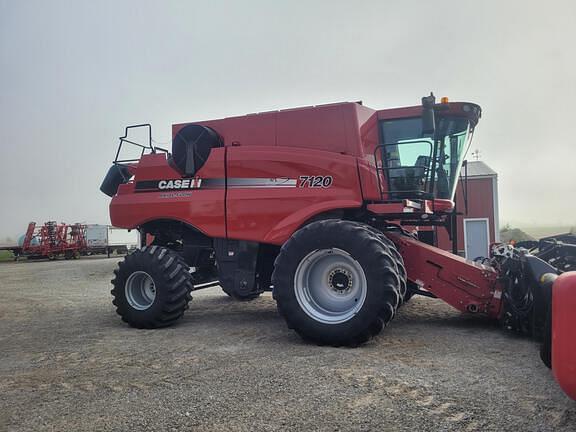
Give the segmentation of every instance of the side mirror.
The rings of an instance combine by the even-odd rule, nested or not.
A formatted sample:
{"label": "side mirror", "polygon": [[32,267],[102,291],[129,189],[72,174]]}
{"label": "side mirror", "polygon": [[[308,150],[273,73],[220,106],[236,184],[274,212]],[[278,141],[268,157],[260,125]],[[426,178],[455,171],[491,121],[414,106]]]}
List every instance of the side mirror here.
{"label": "side mirror", "polygon": [[435,97],[432,92],[430,95],[422,98],[422,134],[433,135],[435,131],[435,116],[434,111]]}

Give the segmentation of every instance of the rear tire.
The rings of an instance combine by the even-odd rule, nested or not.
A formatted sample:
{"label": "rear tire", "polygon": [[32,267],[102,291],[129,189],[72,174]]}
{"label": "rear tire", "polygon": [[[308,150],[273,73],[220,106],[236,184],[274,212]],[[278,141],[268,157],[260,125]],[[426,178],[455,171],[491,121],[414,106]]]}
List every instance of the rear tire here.
{"label": "rear tire", "polygon": [[344,346],[358,346],[379,333],[392,320],[400,300],[400,280],[396,263],[387,246],[370,230],[360,223],[338,220],[324,220],[311,223],[298,231],[284,244],[276,260],[272,277],[273,293],[280,313],[286,321],[289,328],[293,329],[303,338],[321,345]]}
{"label": "rear tire", "polygon": [[148,246],[136,251],[126,256],[114,272],[116,276],[112,281],[114,287],[111,292],[114,298],[113,303],[116,307],[116,311],[126,323],[137,328],[157,328],[171,325],[181,317],[187,308],[188,303],[191,299],[190,292],[193,286],[192,277],[187,266],[178,254],[166,248],[157,246]]}

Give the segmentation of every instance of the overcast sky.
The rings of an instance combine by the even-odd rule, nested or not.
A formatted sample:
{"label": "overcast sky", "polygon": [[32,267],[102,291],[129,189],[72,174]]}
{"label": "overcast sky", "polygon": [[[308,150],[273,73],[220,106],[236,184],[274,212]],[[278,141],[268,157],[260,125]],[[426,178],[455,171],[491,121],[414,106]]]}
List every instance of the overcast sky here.
{"label": "overcast sky", "polygon": [[501,221],[519,224],[576,224],[576,144],[573,138],[576,121],[576,55],[576,3],[572,1],[388,1],[140,1],[0,1],[0,174],[3,185],[0,206],[0,237],[23,233],[29,221],[59,220],[69,222],[108,223],[108,197],[99,192],[99,185],[109,166],[125,125],[150,121],[156,141],[169,142],[172,123],[329,102],[363,100],[366,106],[378,109],[415,104],[432,89],[438,96],[476,102],[484,108],[472,148],[480,149],[482,160],[499,173]]}

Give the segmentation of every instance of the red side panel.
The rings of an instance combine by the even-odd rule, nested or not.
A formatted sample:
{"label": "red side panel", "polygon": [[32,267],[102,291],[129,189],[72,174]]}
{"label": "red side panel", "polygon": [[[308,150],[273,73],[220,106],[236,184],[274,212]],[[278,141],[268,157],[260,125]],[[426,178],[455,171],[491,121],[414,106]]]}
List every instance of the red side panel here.
{"label": "red side panel", "polygon": [[[353,155],[362,155],[362,146],[360,142],[359,121],[358,117],[362,115],[362,122],[366,121],[370,113],[374,114],[374,123],[376,120],[375,111],[361,106],[355,103],[340,103],[261,113],[244,116],[193,122],[213,128],[222,138],[226,146],[276,146],[318,150],[322,150]],[[172,130],[173,136],[182,128],[190,123],[173,124]],[[373,140],[377,131],[367,128],[365,132]]]}
{"label": "red side panel", "polygon": [[575,336],[576,326],[576,272],[568,272],[559,276],[554,283],[552,293],[552,370],[557,381],[567,395],[571,398],[576,400],[576,340]]}
{"label": "red side panel", "polygon": [[194,226],[205,234],[212,237],[225,237],[224,199],[225,195],[224,181],[225,175],[224,168],[225,148],[217,148],[212,150],[206,163],[196,175],[205,183],[211,179],[221,182],[221,186],[200,188],[191,190],[140,191],[136,189],[135,185],[140,182],[147,182],[156,183],[161,180],[179,179],[183,177],[167,163],[165,154],[152,154],[143,156],[138,165],[135,177],[132,182],[120,186],[117,194],[112,200],[110,206],[110,213],[112,225],[123,228],[134,228],[151,220],[166,219],[181,221]]}
{"label": "red side panel", "polygon": [[[376,166],[373,157],[358,158],[358,168],[364,199],[368,201],[372,200],[376,201],[381,200],[383,196],[383,192],[386,192],[386,184],[380,170],[376,173]],[[380,176],[380,185],[379,182],[378,176]]]}
{"label": "red side panel", "polygon": [[[276,130],[277,112],[265,113],[236,117],[207,121],[195,122],[214,129],[220,135],[226,145],[264,145],[271,146],[276,145]],[[189,123],[173,125],[172,131],[174,137],[178,131]]]}
{"label": "red side panel", "polygon": [[284,110],[277,115],[277,146],[305,148],[306,153],[311,147],[317,150],[355,154],[355,150],[346,138],[346,122],[350,121],[352,112],[347,113],[341,104],[307,109]]}
{"label": "red side panel", "polygon": [[375,153],[381,156],[381,152],[375,152],[379,144],[378,119],[375,111],[369,108],[356,104],[355,103],[354,108],[357,114],[356,118],[357,122],[356,130],[359,135],[362,157],[358,159],[359,171],[363,194],[365,200],[381,200],[387,188],[387,184],[382,171],[376,171],[376,160]]}
{"label": "red side panel", "polygon": [[228,237],[235,239],[258,241],[280,245],[307,220],[319,213],[334,209],[349,208],[359,208],[362,204],[362,200],[355,157],[328,152],[295,148],[259,146],[228,147],[227,163],[228,189],[227,195]]}

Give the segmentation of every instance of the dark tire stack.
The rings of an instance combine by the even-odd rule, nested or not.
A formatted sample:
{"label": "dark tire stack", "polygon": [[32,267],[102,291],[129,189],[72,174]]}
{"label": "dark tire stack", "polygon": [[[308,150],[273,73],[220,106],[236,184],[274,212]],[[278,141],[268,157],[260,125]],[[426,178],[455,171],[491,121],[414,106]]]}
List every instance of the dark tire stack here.
{"label": "dark tire stack", "polygon": [[[280,313],[286,321],[289,328],[293,329],[305,339],[321,345],[342,346],[355,346],[360,345],[379,333],[393,319],[402,295],[401,276],[397,264],[397,260],[390,248],[375,232],[366,225],[355,222],[331,219],[314,222],[300,229],[283,245],[275,263],[275,268],[272,276],[273,292]],[[300,268],[318,251],[334,251],[342,256],[348,256],[348,261],[362,270],[364,295],[353,310],[353,316],[342,321],[328,322],[310,312],[303,303],[302,297],[297,294],[302,289],[296,278]],[[325,282],[323,278],[314,289],[322,294],[318,298],[335,298],[334,287]],[[327,267],[327,273],[333,267]]]}
{"label": "dark tire stack", "polygon": [[[190,293],[193,287],[193,281],[188,267],[180,256],[175,252],[161,246],[147,246],[126,256],[115,271],[115,277],[112,281],[113,288],[111,292],[116,310],[123,320],[133,327],[150,329],[169,326],[181,318],[191,299]],[[129,295],[130,277],[134,278],[134,274],[153,280],[154,298],[146,305],[134,306],[133,296]]]}

